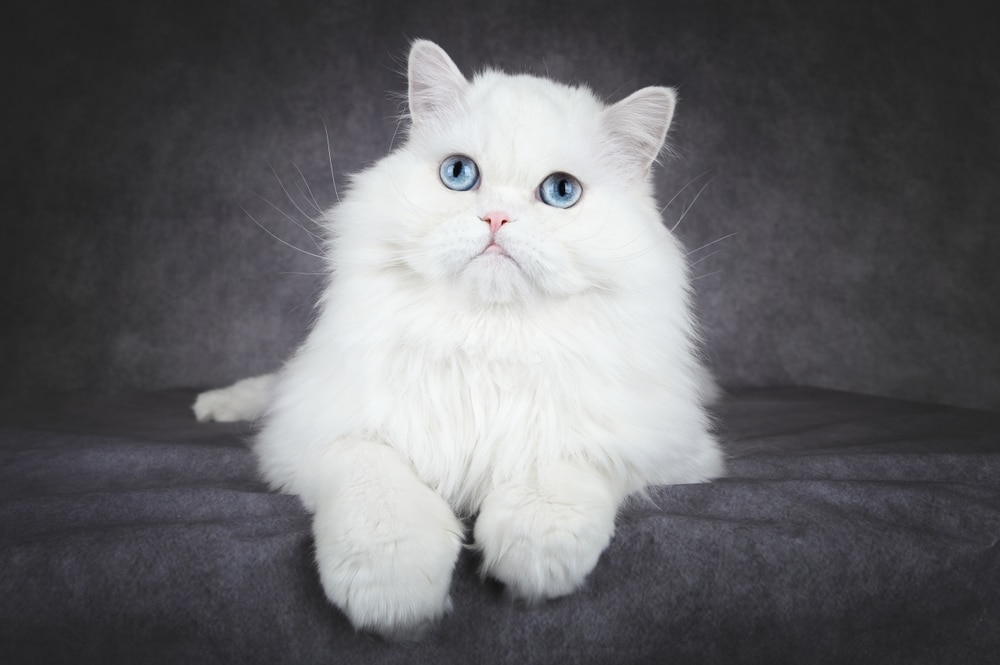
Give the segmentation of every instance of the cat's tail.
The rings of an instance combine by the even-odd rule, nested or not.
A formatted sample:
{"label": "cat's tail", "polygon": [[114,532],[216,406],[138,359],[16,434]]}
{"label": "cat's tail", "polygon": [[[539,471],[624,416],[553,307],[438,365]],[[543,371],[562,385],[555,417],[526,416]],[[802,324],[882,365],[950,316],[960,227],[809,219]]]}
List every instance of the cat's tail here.
{"label": "cat's tail", "polygon": [[245,420],[254,420],[263,415],[270,400],[270,396],[277,380],[277,374],[273,373],[240,380],[227,387],[203,392],[198,395],[192,407],[198,421],[203,422],[215,421],[220,422],[231,422]]}

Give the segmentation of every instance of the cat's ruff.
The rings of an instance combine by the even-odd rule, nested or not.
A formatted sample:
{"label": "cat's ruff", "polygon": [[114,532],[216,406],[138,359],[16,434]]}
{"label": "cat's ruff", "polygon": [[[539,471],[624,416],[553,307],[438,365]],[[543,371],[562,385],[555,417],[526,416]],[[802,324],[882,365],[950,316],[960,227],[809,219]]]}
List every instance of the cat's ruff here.
{"label": "cat's ruff", "polygon": [[670,88],[646,88],[609,107],[587,90],[534,77],[487,71],[468,81],[439,46],[417,40],[409,56],[410,131],[406,144],[355,178],[350,193],[328,215],[330,280],[320,300],[317,319],[306,341],[278,375],[198,397],[198,419],[249,417],[266,412],[254,446],[262,473],[274,488],[297,494],[314,515],[317,561],[326,595],[360,628],[404,640],[418,635],[447,611],[450,578],[464,535],[457,515],[479,515],[473,533],[485,573],[504,582],[514,595],[534,601],[570,593],[582,584],[613,535],[616,510],[626,497],[652,484],[702,482],[722,473],[722,457],[703,407],[715,388],[698,359],[684,253],[660,219],[648,175],[671,121],[676,97]]}

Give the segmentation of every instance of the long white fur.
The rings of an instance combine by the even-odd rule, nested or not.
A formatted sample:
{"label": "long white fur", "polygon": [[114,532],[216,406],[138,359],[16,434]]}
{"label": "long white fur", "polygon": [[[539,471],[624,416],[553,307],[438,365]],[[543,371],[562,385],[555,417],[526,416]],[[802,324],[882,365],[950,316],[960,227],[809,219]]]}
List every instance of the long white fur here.
{"label": "long white fur", "polygon": [[[722,459],[704,408],[713,384],[698,359],[684,254],[659,217],[647,174],[663,143],[674,110],[675,96],[669,88],[646,88],[608,108],[586,89],[488,70],[468,82],[440,47],[422,40],[412,46],[409,63],[411,127],[406,144],[354,179],[350,193],[329,214],[329,279],[312,332],[278,377],[255,447],[262,473],[274,488],[297,494],[315,515],[316,557],[325,591],[357,627],[401,639],[413,638],[447,611],[451,573],[464,537],[457,515],[478,515],[474,536],[485,574],[498,578],[518,597],[537,600],[569,593],[581,585],[613,535],[616,510],[624,498],[653,484],[703,482],[722,473]],[[569,210],[546,206],[535,193],[547,174],[570,172],[583,184],[583,197]],[[439,164],[451,154],[466,154],[478,163],[482,181],[470,192],[454,192],[440,183]],[[500,209],[511,219],[495,235],[509,256],[482,253],[492,238],[482,216]],[[263,399],[244,393],[241,415],[263,406]],[[211,406],[198,414],[211,419]]]}

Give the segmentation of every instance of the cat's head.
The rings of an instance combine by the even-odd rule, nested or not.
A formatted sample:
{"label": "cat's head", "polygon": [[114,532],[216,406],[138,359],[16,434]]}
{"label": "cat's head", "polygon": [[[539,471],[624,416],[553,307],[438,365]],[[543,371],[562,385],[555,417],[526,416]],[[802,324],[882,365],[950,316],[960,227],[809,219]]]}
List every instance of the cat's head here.
{"label": "cat's head", "polygon": [[408,272],[431,288],[438,283],[458,286],[483,303],[509,303],[537,297],[564,297],[588,290],[613,288],[614,280],[627,278],[627,264],[663,243],[665,232],[651,194],[649,171],[662,147],[675,106],[675,94],[670,88],[647,87],[608,107],[585,88],[566,86],[543,78],[486,71],[468,81],[445,52],[430,41],[414,42],[408,64],[410,127],[407,143],[358,179],[356,193],[367,204],[367,235],[381,249],[367,248],[366,259]]}

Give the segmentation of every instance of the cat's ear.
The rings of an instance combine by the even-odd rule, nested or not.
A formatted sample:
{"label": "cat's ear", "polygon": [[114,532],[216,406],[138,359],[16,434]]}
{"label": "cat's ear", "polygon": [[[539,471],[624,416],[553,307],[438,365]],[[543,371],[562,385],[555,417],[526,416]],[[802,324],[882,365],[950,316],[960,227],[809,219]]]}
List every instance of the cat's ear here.
{"label": "cat's ear", "polygon": [[425,40],[417,40],[412,45],[408,61],[408,101],[412,123],[417,125],[433,119],[446,117],[447,111],[456,105],[468,83],[462,73],[444,50],[435,43]]}
{"label": "cat's ear", "polygon": [[620,168],[624,168],[631,177],[645,178],[663,146],[673,115],[676,104],[676,94],[673,89],[665,87],[646,87],[604,110],[601,119],[601,126],[606,153]]}

